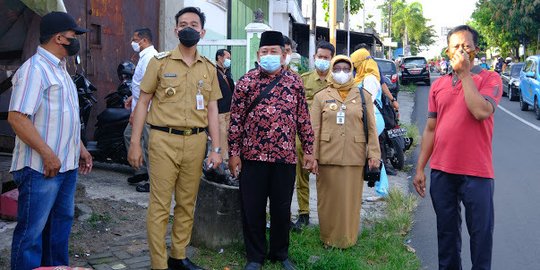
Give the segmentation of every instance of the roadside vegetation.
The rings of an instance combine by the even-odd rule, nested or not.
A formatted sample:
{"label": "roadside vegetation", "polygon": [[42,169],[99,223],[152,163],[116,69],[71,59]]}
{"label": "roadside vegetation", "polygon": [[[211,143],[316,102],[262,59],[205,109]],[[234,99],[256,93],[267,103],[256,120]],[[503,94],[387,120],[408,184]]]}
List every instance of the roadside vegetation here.
{"label": "roadside vegetation", "polygon": [[408,83],[410,84],[400,84],[400,91],[404,92],[415,93],[415,92],[417,88],[416,84],[412,83]]}
{"label": "roadside vegetation", "polygon": [[415,147],[419,144],[420,140],[420,134],[418,128],[415,124],[408,123],[404,123],[400,122],[400,127],[405,128],[407,131],[406,137],[414,138],[413,139],[413,143],[410,149],[408,150],[410,151],[414,150]]}
{"label": "roadside vegetation", "polygon": [[[386,210],[386,217],[368,222],[369,227],[363,228],[356,245],[348,249],[324,248],[319,238],[319,226],[311,226],[305,229],[300,233],[291,233],[290,258],[301,269],[325,270],[330,269],[364,270],[363,269],[414,270],[419,269],[420,263],[411,247],[405,244],[407,234],[411,229],[413,222],[412,212],[416,206],[416,198],[410,194],[405,194],[396,189],[392,189],[387,199]],[[218,251],[200,249],[194,261],[211,269],[240,269],[246,264],[242,244]],[[263,269],[281,269],[280,264],[266,264]]]}

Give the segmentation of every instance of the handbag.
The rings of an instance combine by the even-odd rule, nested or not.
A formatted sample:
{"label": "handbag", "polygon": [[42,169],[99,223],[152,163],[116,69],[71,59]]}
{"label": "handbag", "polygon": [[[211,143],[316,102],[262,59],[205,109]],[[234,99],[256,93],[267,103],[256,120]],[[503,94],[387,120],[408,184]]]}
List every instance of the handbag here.
{"label": "handbag", "polygon": [[[380,164],[378,168],[369,169],[369,159],[367,156],[366,159],[365,164],[363,172],[364,181],[368,181],[368,187],[374,187],[376,182],[380,180],[381,173],[380,168]],[[359,88],[359,90],[361,97],[362,101],[363,115],[362,117],[364,129],[366,140],[366,147],[367,149],[368,139],[368,126],[367,122],[368,112],[366,106],[365,97],[363,92],[363,88]]]}

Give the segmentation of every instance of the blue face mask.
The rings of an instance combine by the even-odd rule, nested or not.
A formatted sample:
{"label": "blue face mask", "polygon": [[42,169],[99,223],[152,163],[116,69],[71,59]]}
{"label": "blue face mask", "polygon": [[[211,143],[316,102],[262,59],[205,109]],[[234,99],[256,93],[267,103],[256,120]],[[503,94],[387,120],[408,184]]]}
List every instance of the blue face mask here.
{"label": "blue face mask", "polygon": [[225,68],[230,68],[231,64],[231,60],[229,59],[225,59],[223,65]]}
{"label": "blue face mask", "polygon": [[314,64],[315,64],[316,69],[320,71],[325,72],[329,69],[330,63],[330,61],[322,59],[316,59]]}
{"label": "blue face mask", "polygon": [[261,68],[265,70],[267,72],[271,73],[275,71],[280,68],[281,64],[281,55],[266,55],[260,57],[260,64]]}

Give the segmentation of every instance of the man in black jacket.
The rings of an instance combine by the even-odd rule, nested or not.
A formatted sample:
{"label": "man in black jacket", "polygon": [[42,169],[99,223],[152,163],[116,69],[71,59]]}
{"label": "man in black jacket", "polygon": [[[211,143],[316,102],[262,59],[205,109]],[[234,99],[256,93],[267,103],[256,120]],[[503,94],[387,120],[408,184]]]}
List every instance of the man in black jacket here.
{"label": "man in black jacket", "polygon": [[218,116],[220,128],[220,140],[222,144],[222,151],[221,151],[223,160],[228,160],[228,149],[227,140],[228,132],[227,132],[230,120],[230,111],[232,95],[235,86],[233,81],[230,66],[231,68],[231,53],[226,49],[219,49],[216,53],[216,67],[218,80],[222,95],[222,98],[218,102]]}

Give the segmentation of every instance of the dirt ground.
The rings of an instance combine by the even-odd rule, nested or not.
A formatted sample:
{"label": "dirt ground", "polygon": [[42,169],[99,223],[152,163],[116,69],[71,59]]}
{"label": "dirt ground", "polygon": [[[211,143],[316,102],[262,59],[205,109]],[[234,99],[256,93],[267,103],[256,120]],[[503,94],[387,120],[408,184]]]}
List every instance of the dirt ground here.
{"label": "dirt ground", "polygon": [[[84,188],[79,186],[77,192],[76,201],[76,205],[87,205],[92,211],[89,218],[84,221],[76,220],[72,229],[70,244],[71,265],[84,266],[86,263],[86,258],[91,254],[100,253],[109,250],[113,247],[124,243],[129,238],[146,234],[146,208],[128,202],[103,199],[92,199],[82,195]],[[137,243],[132,241],[132,248],[143,250],[146,246],[146,242]],[[80,217],[82,213],[78,209],[76,212],[76,218]]]}
{"label": "dirt ground", "polygon": [[[69,251],[70,253],[70,264],[73,266],[88,266],[87,259],[91,254],[101,253],[112,249],[116,246],[129,243],[130,249],[139,249],[142,253],[146,248],[146,241],[139,239],[144,238],[146,231],[145,226],[146,208],[133,203],[106,199],[92,199],[86,196],[84,186],[80,184],[77,186],[75,220],[72,228]],[[10,249],[5,249],[0,252],[0,269],[10,269]],[[87,213],[80,211],[81,208],[91,209],[92,213]],[[13,229],[4,232],[1,234],[13,234]],[[85,220],[79,220],[86,214]]]}

